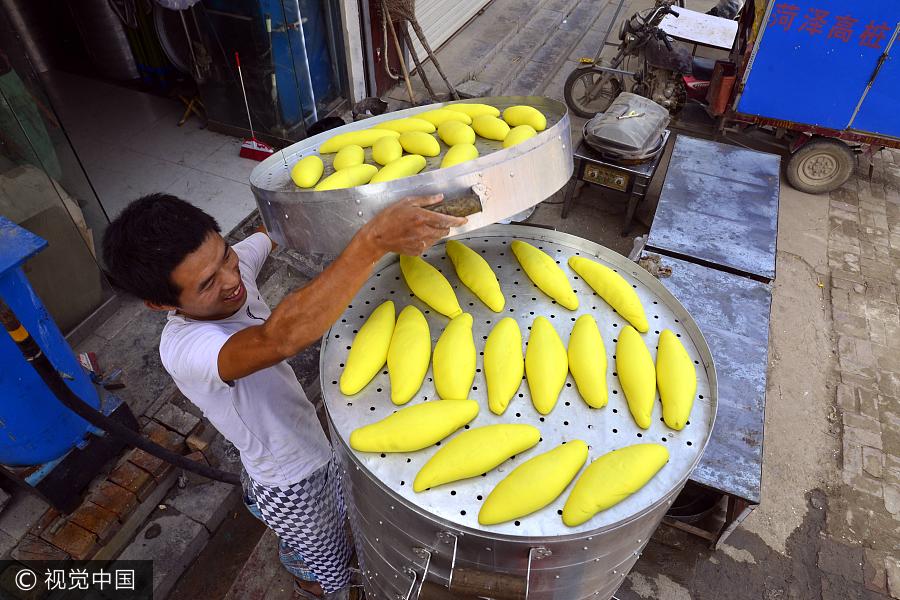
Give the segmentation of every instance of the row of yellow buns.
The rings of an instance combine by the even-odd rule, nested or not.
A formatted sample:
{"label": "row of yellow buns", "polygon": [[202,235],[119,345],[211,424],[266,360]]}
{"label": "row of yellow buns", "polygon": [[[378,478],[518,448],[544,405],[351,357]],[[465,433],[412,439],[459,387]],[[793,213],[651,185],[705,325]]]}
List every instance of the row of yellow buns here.
{"label": "row of yellow buns", "polygon": [[[441,147],[434,133],[449,147],[441,162],[441,168],[448,168],[478,157],[479,153],[475,145],[476,135],[488,139],[502,142],[504,148],[511,147],[533,137],[546,128],[546,117],[534,107],[522,105],[506,108],[501,117],[498,108],[484,104],[463,103],[423,112],[414,116],[380,123],[374,128],[338,134],[323,142],[318,149],[319,154],[336,153],[332,165],[336,171],[323,179],[325,165],[319,155],[310,155],[297,161],[291,169],[291,178],[298,187],[318,191],[341,189],[409,177],[422,171],[426,165],[426,157],[440,156]],[[370,147],[373,161],[382,168],[365,162],[365,149]]]}

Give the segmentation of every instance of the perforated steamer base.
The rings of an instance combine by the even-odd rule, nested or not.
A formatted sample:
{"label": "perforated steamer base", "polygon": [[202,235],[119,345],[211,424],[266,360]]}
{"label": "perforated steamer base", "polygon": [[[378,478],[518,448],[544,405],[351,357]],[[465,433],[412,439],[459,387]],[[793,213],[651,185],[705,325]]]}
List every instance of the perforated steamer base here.
{"label": "perforated steamer base", "polygon": [[[449,321],[413,296],[403,280],[396,256],[382,262],[327,336],[321,352],[321,375],[324,402],[334,431],[361,468],[367,469],[397,500],[463,528],[503,536],[542,538],[599,532],[648,512],[682,486],[701,457],[713,427],[716,405],[715,371],[708,346],[687,311],[656,279],[624,257],[582,238],[529,227],[497,225],[456,237],[483,256],[494,269],[507,300],[502,314],[492,312],[460,282],[442,244],[435,246],[423,256],[451,281],[463,309],[474,316],[473,332],[478,353],[477,370],[470,397],[480,402],[480,413],[466,428],[499,423],[528,423],[540,428],[543,440],[533,448],[509,460],[485,475],[416,493],[411,486],[417,472],[439,448],[433,447],[416,452],[384,455],[356,452],[348,448],[352,430],[386,417],[398,409],[390,400],[390,386],[386,366],[364,390],[350,398],[339,393],[338,380],[355,333],[377,305],[393,299],[397,314],[409,303],[421,308],[429,323],[433,345]],[[670,461],[642,490],[576,528],[564,526],[560,514],[571,487],[548,507],[514,522],[484,527],[476,519],[483,500],[500,480],[523,461],[577,438],[589,444],[589,462],[612,450],[637,443],[657,442],[670,450]],[[533,320],[542,315],[548,319],[566,345],[577,316],[591,313],[599,325],[607,353],[609,404],[601,409],[590,409],[581,398],[570,374],[554,411],[543,417],[533,407],[525,379],[503,416],[494,415],[488,408],[483,367],[483,345],[492,327],[503,317],[515,317],[527,342]],[[655,360],[659,332],[667,328],[676,333],[695,363],[698,378],[697,395],[688,425],[680,432],[669,429],[662,421],[660,400],[655,401],[651,428],[645,432],[634,423],[615,372],[615,346],[618,334],[627,323],[565,264],[571,255],[586,256],[615,269],[635,287],[647,314],[651,330],[642,336]],[[527,241],[555,258],[569,277],[579,299],[579,308],[573,312],[557,304],[539,290],[521,269],[509,246],[514,239]],[[430,367],[424,385],[409,405],[437,399]]]}

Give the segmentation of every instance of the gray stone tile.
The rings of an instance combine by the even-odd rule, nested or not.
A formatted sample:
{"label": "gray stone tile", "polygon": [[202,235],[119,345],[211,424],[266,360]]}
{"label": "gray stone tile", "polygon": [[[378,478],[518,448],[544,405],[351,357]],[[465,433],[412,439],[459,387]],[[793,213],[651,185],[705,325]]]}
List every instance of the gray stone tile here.
{"label": "gray stone tile", "polygon": [[528,61],[521,70],[515,79],[505,92],[510,95],[538,95],[543,87],[544,78],[549,75],[547,66],[539,62]]}
{"label": "gray stone tile", "polygon": [[249,176],[255,166],[260,164],[256,161],[240,157],[239,153],[242,139],[228,137],[224,143],[210,155],[193,165],[195,169],[242,183],[249,183]]}
{"label": "gray stone tile", "polygon": [[248,183],[242,183],[223,177],[192,169],[188,175],[172,183],[163,190],[190,202],[215,217],[223,231],[227,232],[236,226],[256,209],[256,203]]}
{"label": "gray stone tile", "polygon": [[46,502],[33,494],[21,490],[14,494],[7,505],[0,514],[0,531],[8,535],[18,541],[38,519],[42,516],[49,506]]}
{"label": "gray stone tile", "polygon": [[176,489],[175,493],[166,501],[168,505],[201,524],[211,533],[215,531],[224,519],[230,506],[232,497],[240,493],[240,489],[232,485],[216,481],[206,481],[195,485],[190,485],[182,489]]}
{"label": "gray stone tile", "polygon": [[154,413],[154,418],[170,429],[176,431],[183,436],[189,435],[194,428],[199,424],[200,420],[198,417],[174,405],[170,402],[166,402]]}
{"label": "gray stone tile", "polygon": [[134,539],[123,551],[119,557],[120,560],[153,560],[153,585],[155,598],[165,598],[182,574],[202,550],[209,538],[209,534],[204,526],[185,515],[157,515],[150,519]]}
{"label": "gray stone tile", "polygon": [[0,559],[5,559],[13,548],[18,544],[19,540],[0,530]]}
{"label": "gray stone tile", "polygon": [[885,558],[885,568],[889,592],[893,598],[900,598],[900,558],[892,557]]}
{"label": "gray stone tile", "polygon": [[569,54],[580,38],[580,32],[560,30],[556,33],[539,48],[530,59],[534,62],[543,63],[550,68],[563,62],[567,59]]}
{"label": "gray stone tile", "polygon": [[863,467],[866,473],[876,478],[881,478],[883,470],[883,453],[879,450],[873,448],[865,447],[862,451]]}
{"label": "gray stone tile", "polygon": [[118,308],[115,313],[95,330],[94,334],[108,341],[113,339],[118,335],[138,316],[144,312],[149,310],[146,306],[143,301],[128,295],[123,294]]}

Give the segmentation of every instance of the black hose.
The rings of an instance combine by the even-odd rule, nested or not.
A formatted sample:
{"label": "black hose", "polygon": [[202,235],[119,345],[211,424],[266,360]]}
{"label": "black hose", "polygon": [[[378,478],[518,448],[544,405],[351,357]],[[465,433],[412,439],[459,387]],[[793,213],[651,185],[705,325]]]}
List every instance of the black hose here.
{"label": "black hose", "polygon": [[105,431],[116,438],[153,455],[173,465],[211,479],[234,485],[240,485],[240,480],[237,475],[193,461],[180,454],[171,451],[149,440],[137,432],[106,416],[89,405],[71,390],[55,367],[8,307],[0,299],[0,320],[16,342],[25,359],[30,363],[56,398],[67,408],[94,426]]}

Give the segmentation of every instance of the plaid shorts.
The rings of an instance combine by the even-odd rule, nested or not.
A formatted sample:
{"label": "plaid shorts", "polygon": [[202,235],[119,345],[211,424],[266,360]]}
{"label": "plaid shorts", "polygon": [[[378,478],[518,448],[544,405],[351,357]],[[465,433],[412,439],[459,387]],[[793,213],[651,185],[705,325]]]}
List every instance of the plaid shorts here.
{"label": "plaid shorts", "polygon": [[344,527],[346,516],[341,487],[339,467],[334,459],[303,481],[289,486],[278,487],[259,484],[243,473],[244,501],[250,511],[278,535],[280,544],[279,558],[289,572],[300,579],[319,582],[326,593],[339,590],[349,585],[351,549]]}

